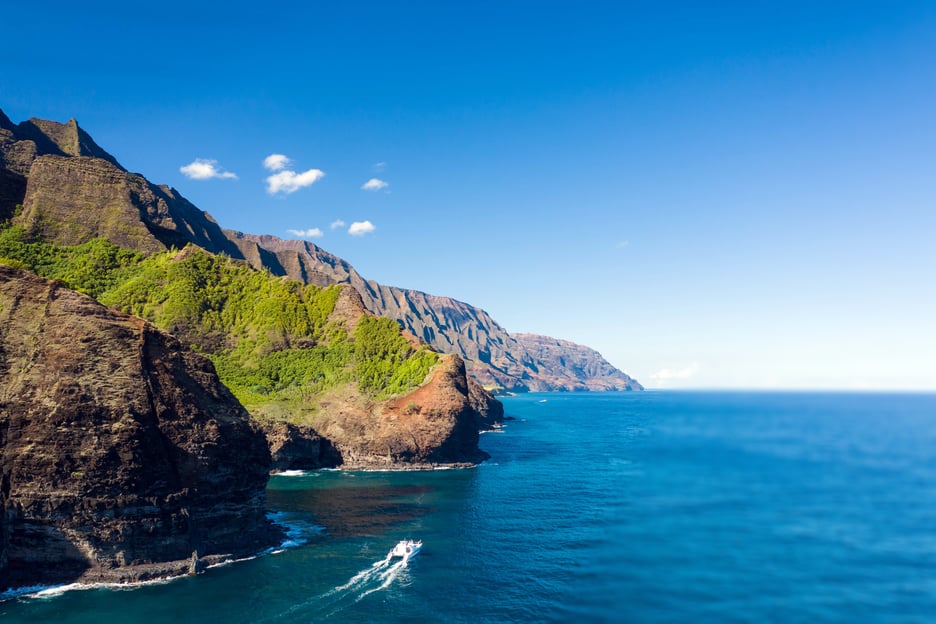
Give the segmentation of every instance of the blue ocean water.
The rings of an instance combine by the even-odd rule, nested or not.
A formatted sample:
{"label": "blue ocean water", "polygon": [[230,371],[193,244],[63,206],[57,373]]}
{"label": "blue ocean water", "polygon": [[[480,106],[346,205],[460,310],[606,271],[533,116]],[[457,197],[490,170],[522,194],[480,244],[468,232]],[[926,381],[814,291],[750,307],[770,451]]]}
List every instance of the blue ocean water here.
{"label": "blue ocean water", "polygon": [[[271,479],[268,502],[300,543],[279,553],[210,570],[202,576],[131,589],[88,589],[17,598],[0,603],[2,622],[429,622],[936,622],[936,395],[876,394],[647,392],[628,394],[535,394],[505,399],[507,413],[515,417],[502,432],[483,435],[482,446],[493,459],[473,470],[396,473],[317,472]],[[424,540],[424,551],[406,567],[381,562],[392,544],[406,536]]]}

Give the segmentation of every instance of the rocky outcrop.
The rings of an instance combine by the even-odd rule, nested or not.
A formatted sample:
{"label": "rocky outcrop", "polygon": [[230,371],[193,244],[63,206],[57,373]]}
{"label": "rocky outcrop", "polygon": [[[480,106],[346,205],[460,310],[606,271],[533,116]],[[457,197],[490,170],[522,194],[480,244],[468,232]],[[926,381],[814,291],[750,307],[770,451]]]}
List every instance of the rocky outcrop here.
{"label": "rocky outcrop", "polygon": [[[363,395],[356,383],[343,385],[316,399],[318,416],[312,419],[314,426],[275,421],[276,415],[266,416],[262,425],[268,441],[275,471],[340,467],[344,469],[403,469],[474,465],[487,457],[478,448],[478,431],[493,429],[504,421],[503,406],[495,397],[467,375],[462,361],[457,355],[444,356],[422,385],[407,395],[386,400],[375,400]],[[349,286],[343,286],[328,320],[350,333],[363,317],[372,316],[364,307],[358,292]],[[423,345],[414,337],[408,336],[412,346],[418,350]]]}
{"label": "rocky outcrop", "polygon": [[267,439],[272,459],[272,471],[277,472],[289,470],[314,470],[324,468],[334,468],[342,465],[343,461],[340,453],[329,440],[324,438],[312,427],[283,422],[267,422],[261,424]]}
{"label": "rocky outcrop", "polygon": [[226,557],[256,552],[280,538],[265,516],[265,487],[271,459],[261,431],[218,379],[210,362],[144,321],[106,309],[89,298],[25,272],[0,265],[0,506],[5,506],[2,551],[9,585],[99,580],[123,581],[186,573],[192,568],[193,552],[197,552],[195,567]]}
{"label": "rocky outcrop", "polygon": [[484,431],[490,430],[503,423],[505,418],[503,404],[493,396],[494,395],[485,388],[479,383],[469,376],[468,380],[469,400],[473,409],[477,414],[479,421],[479,430]]}
{"label": "rocky outcrop", "polygon": [[595,391],[628,391],[643,390],[642,386],[634,379],[612,366],[596,351],[588,347],[568,341],[545,336],[530,334],[513,334],[513,336],[537,363],[538,371],[548,376],[548,384],[552,389],[568,391],[588,390]]}
{"label": "rocky outcrop", "polygon": [[428,382],[407,395],[390,400],[375,403],[360,394],[355,387],[344,387],[322,398],[319,403],[321,415],[315,426],[315,431],[331,442],[341,458],[340,467],[346,469],[384,469],[431,468],[437,466],[470,466],[486,459],[488,455],[478,449],[479,431],[482,423],[480,414],[473,407],[463,361],[456,355],[446,355],[433,371]]}

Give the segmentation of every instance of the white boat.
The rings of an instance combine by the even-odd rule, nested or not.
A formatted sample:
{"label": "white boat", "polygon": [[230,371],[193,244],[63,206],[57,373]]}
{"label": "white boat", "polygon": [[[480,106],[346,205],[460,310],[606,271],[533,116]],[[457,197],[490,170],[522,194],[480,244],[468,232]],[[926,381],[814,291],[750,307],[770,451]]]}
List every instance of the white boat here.
{"label": "white boat", "polygon": [[421,549],[423,545],[422,540],[416,541],[411,539],[399,541],[390,551],[387,556],[388,561],[395,557],[399,557],[403,558],[403,564],[407,563],[409,559],[416,555]]}

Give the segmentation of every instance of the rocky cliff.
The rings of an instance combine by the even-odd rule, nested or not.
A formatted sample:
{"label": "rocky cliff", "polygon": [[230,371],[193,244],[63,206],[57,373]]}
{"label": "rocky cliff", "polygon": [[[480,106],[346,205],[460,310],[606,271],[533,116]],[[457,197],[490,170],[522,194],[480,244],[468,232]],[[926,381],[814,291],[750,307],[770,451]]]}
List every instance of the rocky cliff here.
{"label": "rocky cliff", "polygon": [[22,212],[17,221],[27,226],[45,240],[63,245],[79,244],[97,237],[105,238],[125,248],[150,253],[173,247],[181,248],[190,242],[214,252],[238,253],[237,247],[229,243],[216,222],[169,187],[153,185],[140,175],[128,173],[105,159],[81,156],[41,155],[30,166]]}
{"label": "rocky cliff", "polygon": [[89,298],[28,273],[0,265],[0,507],[4,511],[0,563],[0,577],[15,585],[83,580],[134,580],[188,572],[194,551],[206,562],[257,551],[280,539],[265,517],[265,487],[271,459],[263,436],[244,409],[219,382],[211,363],[144,321],[109,310]]}
{"label": "rocky cliff", "polygon": [[33,118],[16,125],[0,110],[0,167],[10,170],[22,176],[28,176],[33,161],[41,155],[80,156],[92,157],[104,160],[120,168],[116,159],[95,143],[91,137],[72,119],[65,124]]}
{"label": "rocky cliff", "polygon": [[545,336],[519,333],[512,335],[534,360],[540,370],[548,371],[550,385],[566,391],[588,390],[595,391],[628,391],[643,390],[642,386],[634,379],[612,366],[596,351],[588,347],[568,341]]}
{"label": "rocky cliff", "polygon": [[[470,375],[484,385],[520,391],[611,389],[641,389],[640,385],[602,359],[599,368],[615,370],[601,383],[591,382],[562,363],[574,356],[539,358],[483,310],[448,297],[388,286],[364,279],[350,264],[309,242],[223,230],[208,214],[199,210],[172,188],[150,184],[142,176],[127,173],[72,120],[65,124],[32,119],[16,126],[0,112],[0,163],[14,176],[26,176],[0,181],[9,192],[0,192],[0,220],[19,202],[25,206],[17,221],[28,225],[48,239],[65,244],[81,243],[95,236],[103,236],[123,246],[148,253],[172,246],[181,247],[190,242],[215,253],[221,252],[273,273],[318,286],[346,283],[356,288],[370,312],[396,320],[407,330],[443,353],[454,353],[462,357]],[[579,346],[564,340],[550,352]]]}
{"label": "rocky cliff", "polygon": [[[466,374],[464,363],[457,355],[446,355],[431,372],[428,379],[412,392],[386,400],[376,400],[362,392],[356,384],[342,385],[317,398],[318,414],[314,427],[269,420],[263,424],[276,470],[340,467],[346,469],[430,468],[438,465],[467,466],[483,461],[489,456],[478,448],[479,431],[489,429],[503,421],[503,406],[492,395]],[[365,308],[357,291],[344,285],[328,320],[352,334],[361,319],[372,316]]]}
{"label": "rocky cliff", "polygon": [[[470,394],[472,381],[466,376],[463,361],[457,355],[447,355],[433,371],[429,380],[411,393],[387,401],[373,402],[351,387],[345,387],[322,398],[320,403],[323,416],[313,431],[296,431],[281,445],[278,436],[271,437],[271,448],[280,469],[337,466],[347,469],[374,469],[429,468],[437,466],[469,466],[484,460],[489,456],[478,448],[479,431],[489,426]],[[319,457],[324,461],[320,466],[302,465],[308,455],[293,456],[293,449],[311,442],[319,447],[310,455]],[[315,435],[320,435],[328,443],[316,442]]]}

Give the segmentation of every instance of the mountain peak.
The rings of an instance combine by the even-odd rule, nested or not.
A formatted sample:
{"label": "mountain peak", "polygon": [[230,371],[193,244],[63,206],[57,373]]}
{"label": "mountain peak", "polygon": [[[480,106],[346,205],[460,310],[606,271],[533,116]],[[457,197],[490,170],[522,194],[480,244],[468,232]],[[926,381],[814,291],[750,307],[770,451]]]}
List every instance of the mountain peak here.
{"label": "mountain peak", "polygon": [[35,118],[31,118],[17,125],[17,132],[28,140],[33,140],[36,144],[40,154],[59,152],[63,155],[74,156],[86,156],[104,159],[118,167],[123,169],[119,162],[110,154],[98,145],[89,134],[80,127],[76,119],[72,118],[64,124],[57,122]]}
{"label": "mountain peak", "polygon": [[0,166],[23,176],[28,176],[31,165],[38,158],[45,155],[78,157],[83,156],[102,159],[125,171],[116,158],[100,147],[86,131],[82,129],[73,117],[66,124],[33,117],[16,125],[0,110]]}

